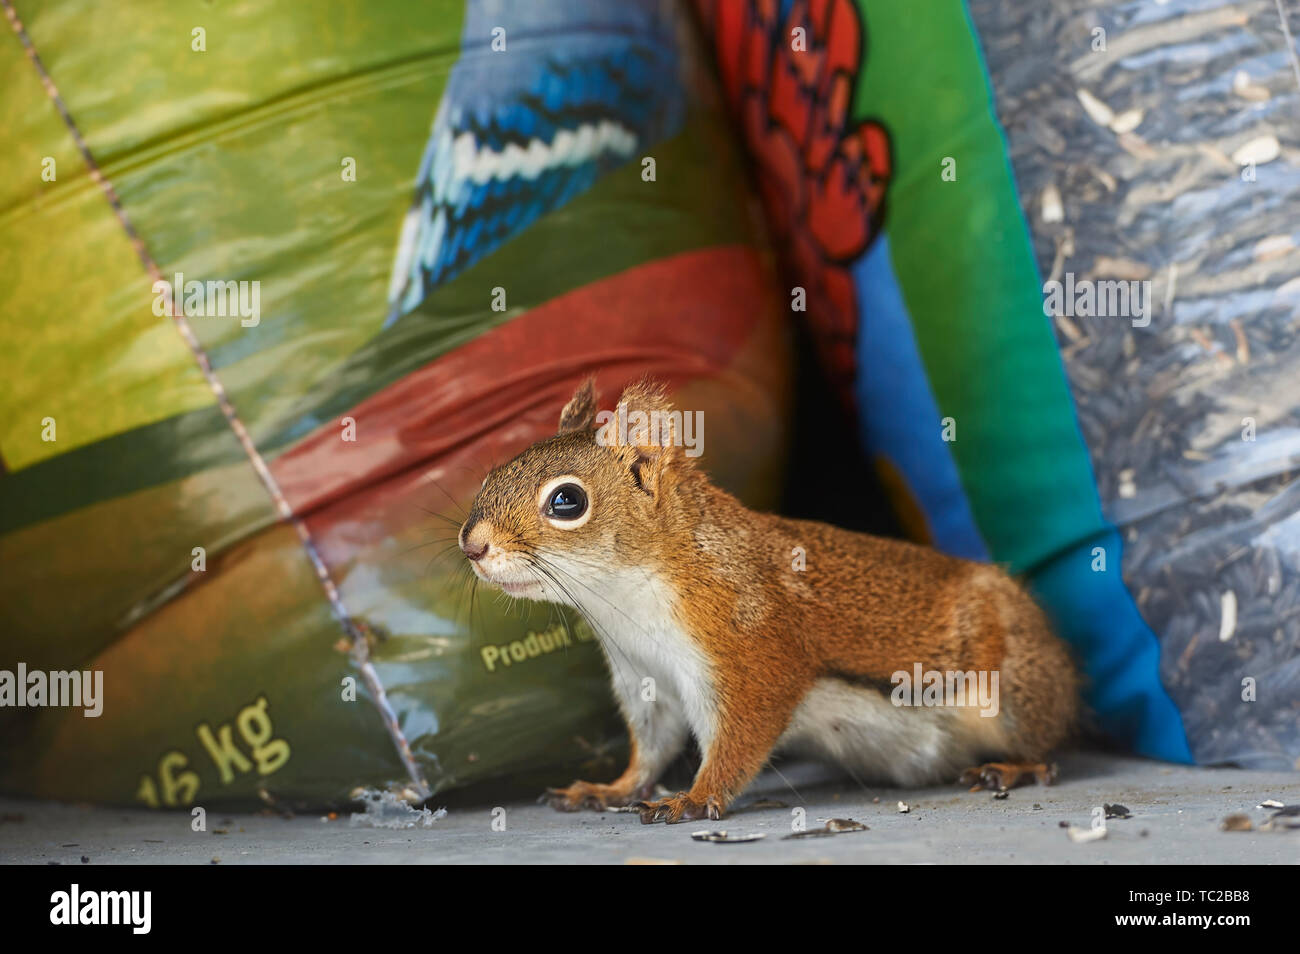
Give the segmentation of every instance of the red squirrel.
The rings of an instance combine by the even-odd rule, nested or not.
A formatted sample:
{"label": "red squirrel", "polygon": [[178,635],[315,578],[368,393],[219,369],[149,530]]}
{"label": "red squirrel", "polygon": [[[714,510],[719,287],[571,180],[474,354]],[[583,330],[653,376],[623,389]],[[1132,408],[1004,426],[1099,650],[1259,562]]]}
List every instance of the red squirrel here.
{"label": "red squirrel", "polygon": [[[599,638],[630,738],[629,767],[610,784],[578,781],[548,794],[558,810],[634,808],[644,822],[719,819],[777,750],[835,762],[859,777],[910,786],[960,778],[976,787],[1007,788],[1033,778],[1047,785],[1054,775],[1044,760],[1071,730],[1078,712],[1078,677],[1069,653],[1037,605],[1001,568],[949,556],[919,545],[750,510],[713,484],[682,447],[663,388],[647,379],[625,389],[612,418],[599,425],[593,381],[588,380],[561,411],[558,432],[488,473],[459,533],[459,543],[477,577],[514,597],[565,604],[583,613]],[[923,673],[976,675],[994,690],[991,705],[958,704],[904,685]],[[650,800],[661,773],[684,748],[692,734],[703,761],[689,791]],[[939,689],[961,686],[949,678]]]}

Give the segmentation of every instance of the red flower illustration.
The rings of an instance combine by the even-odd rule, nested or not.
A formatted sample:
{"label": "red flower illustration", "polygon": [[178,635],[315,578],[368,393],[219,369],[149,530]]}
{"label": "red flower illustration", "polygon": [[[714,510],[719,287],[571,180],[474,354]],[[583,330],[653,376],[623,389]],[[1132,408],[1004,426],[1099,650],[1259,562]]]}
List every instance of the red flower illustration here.
{"label": "red flower illustration", "polygon": [[779,248],[807,296],[807,318],[828,374],[843,397],[850,399],[856,366],[857,300],[849,269],[879,231],[891,166],[889,137],[881,124],[870,120],[849,126],[852,97],[861,63],[864,33],[854,0],[695,0],[712,38],[726,96],[738,119],[756,166],[762,198]]}

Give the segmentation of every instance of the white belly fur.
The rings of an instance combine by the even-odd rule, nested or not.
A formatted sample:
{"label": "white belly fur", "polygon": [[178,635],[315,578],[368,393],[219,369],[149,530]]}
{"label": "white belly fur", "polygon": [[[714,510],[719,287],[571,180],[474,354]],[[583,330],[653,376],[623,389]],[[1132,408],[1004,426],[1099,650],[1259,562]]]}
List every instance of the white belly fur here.
{"label": "white belly fur", "polygon": [[956,780],[961,773],[1005,744],[1007,713],[991,718],[980,717],[977,710],[946,707],[895,706],[886,694],[833,679],[819,680],[802,701],[778,744],[778,750],[832,762],[849,770],[857,779],[909,786]]}

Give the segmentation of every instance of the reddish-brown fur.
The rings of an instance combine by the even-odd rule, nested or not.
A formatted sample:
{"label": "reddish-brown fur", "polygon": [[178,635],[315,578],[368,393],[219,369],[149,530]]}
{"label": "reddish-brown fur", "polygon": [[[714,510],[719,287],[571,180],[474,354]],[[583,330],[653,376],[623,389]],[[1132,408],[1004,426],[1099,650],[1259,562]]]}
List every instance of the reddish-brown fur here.
{"label": "reddish-brown fur", "polygon": [[[634,432],[627,443],[602,447],[593,437],[595,403],[589,382],[564,409],[560,435],[539,443],[488,476],[461,537],[464,545],[496,547],[500,561],[560,554],[593,574],[642,568],[665,582],[674,598],[665,610],[707,660],[717,726],[691,791],[645,805],[645,821],[719,816],[760,770],[815,682],[827,679],[888,686],[892,674],[920,665],[927,670],[999,671],[1003,710],[996,718],[968,725],[988,738],[987,757],[1013,763],[1039,763],[1063,740],[1077,716],[1077,677],[1069,655],[1034,602],[1001,569],[944,555],[925,547],[751,511],[707,479],[668,437],[656,442]],[[646,797],[650,784],[634,733],[629,769],[609,786],[578,782],[554,794],[557,808],[604,807]],[[538,512],[537,492],[546,481],[562,474],[576,474],[590,490],[592,516],[577,530],[555,529]],[[645,381],[626,390],[619,405],[631,409],[670,409],[659,388]],[[806,569],[795,571],[796,547],[805,553]]]}

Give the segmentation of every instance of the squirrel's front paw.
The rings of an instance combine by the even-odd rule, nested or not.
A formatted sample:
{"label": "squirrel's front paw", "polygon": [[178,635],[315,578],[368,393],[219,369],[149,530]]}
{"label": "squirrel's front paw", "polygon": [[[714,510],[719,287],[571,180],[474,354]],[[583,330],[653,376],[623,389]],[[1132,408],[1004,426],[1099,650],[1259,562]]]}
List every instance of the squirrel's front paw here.
{"label": "squirrel's front paw", "polygon": [[548,788],[541,799],[558,811],[574,812],[584,809],[599,811],[627,806],[635,800],[635,794],[610,785],[576,780],[569,787],[560,789]]}
{"label": "squirrel's front paw", "polygon": [[671,824],[683,821],[703,819],[716,820],[721,819],[724,809],[724,803],[717,795],[710,795],[701,799],[693,797],[688,793],[680,792],[675,795],[651,801],[645,801],[635,804],[640,811],[641,823],[646,824],[661,822]]}
{"label": "squirrel's front paw", "polygon": [[1054,784],[1056,777],[1056,766],[1043,763],[995,763],[991,762],[967,769],[960,778],[960,784],[969,785],[972,792],[983,790],[1005,791],[1033,781],[1045,786]]}

